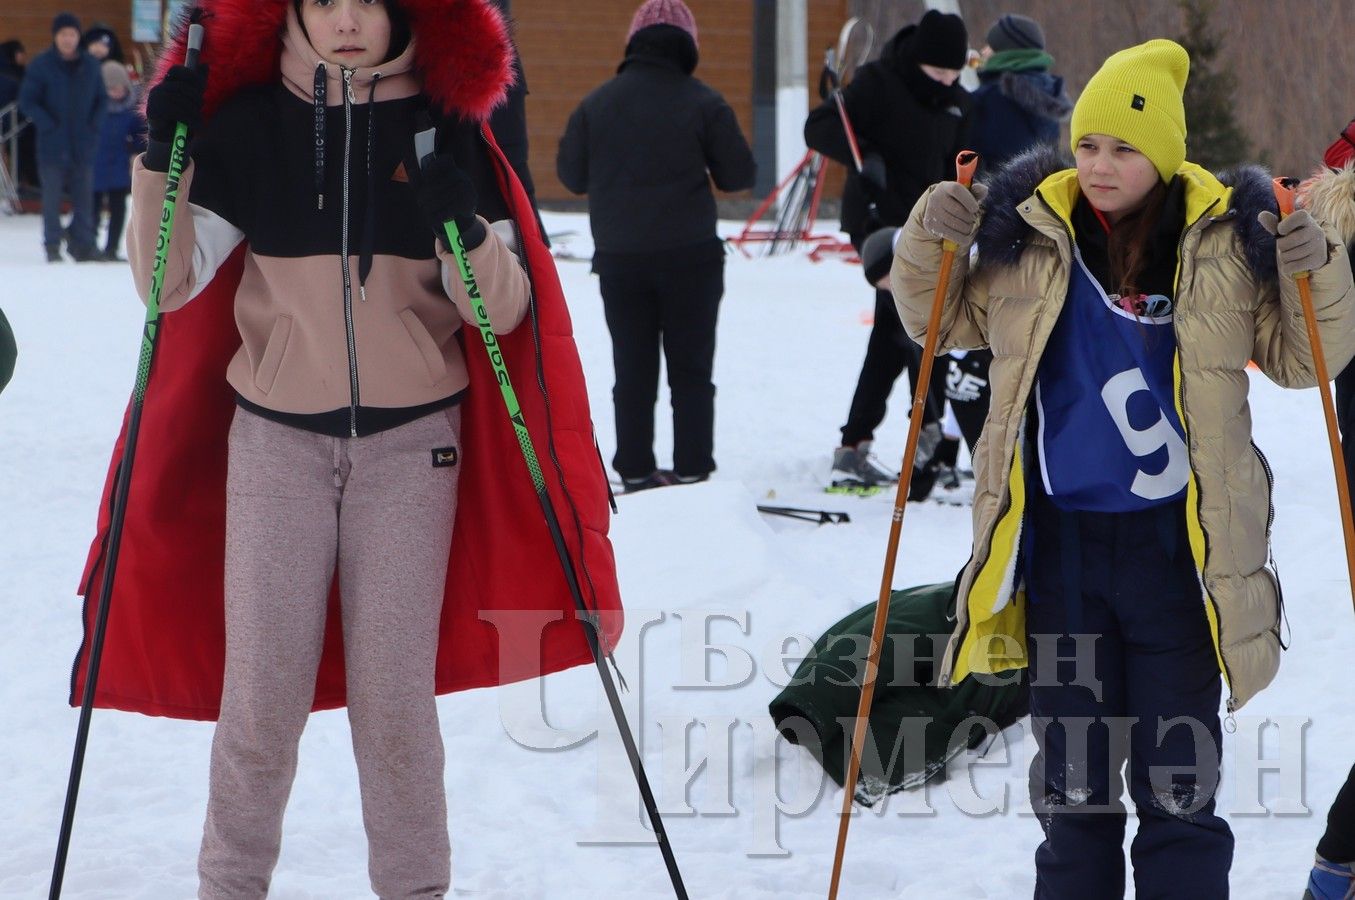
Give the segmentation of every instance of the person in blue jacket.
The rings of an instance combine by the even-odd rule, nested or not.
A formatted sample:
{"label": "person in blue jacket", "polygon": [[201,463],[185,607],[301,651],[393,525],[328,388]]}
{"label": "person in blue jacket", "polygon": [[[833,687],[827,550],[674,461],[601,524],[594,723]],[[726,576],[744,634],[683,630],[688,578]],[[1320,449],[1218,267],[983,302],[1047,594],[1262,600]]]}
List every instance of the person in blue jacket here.
{"label": "person in blue jacket", "polygon": [[74,208],[67,249],[75,261],[90,261],[99,257],[95,245],[92,178],[94,157],[107,100],[98,62],[80,47],[81,32],[78,18],[66,11],[54,17],[52,25],[53,46],[36,57],[28,68],[20,90],[20,110],[33,121],[37,131],[37,151],[43,210],[43,236],[48,262],[60,262],[63,233],[60,208],[64,189]]}
{"label": "person in blue jacket", "polygon": [[994,172],[1012,158],[1038,144],[1053,144],[1058,141],[1060,124],[1071,115],[1073,104],[1065,92],[1062,78],[1050,73],[1055,59],[1046,51],[1044,31],[1036,20],[1021,15],[1006,14],[996,20],[987,33],[978,75],[981,86],[973,93],[971,117],[971,148],[979,154],[981,166],[985,172]]}
{"label": "person in blue jacket", "polygon": [[108,225],[104,245],[100,257],[108,261],[121,261],[118,250],[126,217],[126,202],[131,186],[131,157],[146,148],[147,123],[138,111],[138,98],[125,65],[109,58],[102,65],[101,70],[108,97],[108,113],[103,122],[94,170],[93,186],[96,212],[106,204],[108,212]]}

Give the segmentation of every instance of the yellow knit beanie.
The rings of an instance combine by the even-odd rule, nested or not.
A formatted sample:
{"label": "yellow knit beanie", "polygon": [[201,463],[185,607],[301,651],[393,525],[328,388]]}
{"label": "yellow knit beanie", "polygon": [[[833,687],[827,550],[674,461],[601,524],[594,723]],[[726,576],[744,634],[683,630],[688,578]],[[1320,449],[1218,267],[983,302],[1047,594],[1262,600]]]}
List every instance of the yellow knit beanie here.
{"label": "yellow knit beanie", "polygon": [[1080,139],[1087,134],[1106,134],[1131,144],[1153,163],[1164,181],[1170,181],[1185,159],[1186,127],[1182,95],[1187,79],[1190,61],[1185,49],[1171,40],[1156,39],[1115,53],[1109,57],[1088,83],[1075,105],[1070,127],[1074,152]]}

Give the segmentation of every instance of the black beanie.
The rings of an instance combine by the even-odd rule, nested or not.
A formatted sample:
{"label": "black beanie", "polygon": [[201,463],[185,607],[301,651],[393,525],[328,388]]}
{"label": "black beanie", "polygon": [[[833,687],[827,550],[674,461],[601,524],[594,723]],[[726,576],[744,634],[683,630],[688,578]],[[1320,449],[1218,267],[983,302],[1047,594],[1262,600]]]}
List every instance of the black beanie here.
{"label": "black beanie", "polygon": [[912,36],[912,57],[915,62],[947,69],[958,70],[964,68],[968,59],[969,47],[967,33],[962,19],[958,15],[942,13],[936,10],[929,10],[922,18]]}
{"label": "black beanie", "polygon": [[56,15],[53,19],[51,29],[53,35],[65,28],[73,28],[79,33],[81,30],[79,19],[73,14],[69,12],[63,12]]}
{"label": "black beanie", "polygon": [[873,286],[889,274],[893,262],[895,235],[900,229],[896,227],[886,227],[872,232],[863,242],[859,253],[866,280]]}

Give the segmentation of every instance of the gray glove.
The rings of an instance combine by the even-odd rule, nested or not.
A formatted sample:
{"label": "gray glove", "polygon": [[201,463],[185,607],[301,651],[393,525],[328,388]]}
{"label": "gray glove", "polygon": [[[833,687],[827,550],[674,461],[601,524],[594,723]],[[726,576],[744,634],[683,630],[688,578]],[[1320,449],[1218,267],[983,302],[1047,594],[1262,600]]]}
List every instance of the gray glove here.
{"label": "gray glove", "polygon": [[1322,229],[1306,210],[1297,210],[1281,220],[1273,213],[1265,211],[1258,214],[1258,220],[1263,227],[1276,237],[1276,250],[1279,272],[1282,277],[1291,278],[1298,274],[1315,271],[1328,263],[1328,247],[1326,237]]}
{"label": "gray glove", "polygon": [[988,192],[986,185],[975,183],[968,189],[954,180],[939,183],[930,196],[923,214],[922,224],[925,230],[931,234],[959,245],[967,244],[977,229],[981,216],[981,205]]}

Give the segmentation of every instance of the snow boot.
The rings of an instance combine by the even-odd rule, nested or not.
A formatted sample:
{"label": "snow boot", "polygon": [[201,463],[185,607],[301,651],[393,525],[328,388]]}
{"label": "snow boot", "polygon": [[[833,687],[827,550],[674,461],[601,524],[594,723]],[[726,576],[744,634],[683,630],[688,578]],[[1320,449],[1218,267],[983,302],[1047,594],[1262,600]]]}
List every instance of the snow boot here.
{"label": "snow boot", "polygon": [[678,476],[670,470],[658,469],[648,475],[636,478],[623,478],[623,491],[628,494],[655,488],[679,484]]}
{"label": "snow boot", "polygon": [[919,435],[914,461],[914,469],[910,477],[908,499],[911,503],[927,499],[936,483],[944,465],[945,440],[938,423],[924,424]]}
{"label": "snow boot", "polygon": [[872,441],[864,441],[854,446],[844,446],[834,449],[830,491],[848,493],[874,493],[898,482],[898,475],[882,466],[870,452]]}

